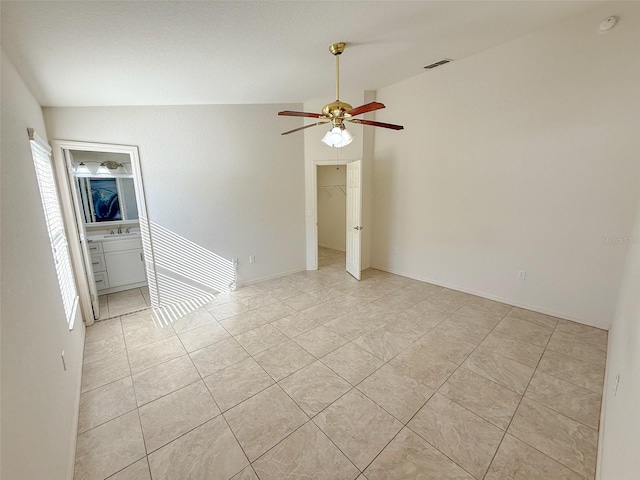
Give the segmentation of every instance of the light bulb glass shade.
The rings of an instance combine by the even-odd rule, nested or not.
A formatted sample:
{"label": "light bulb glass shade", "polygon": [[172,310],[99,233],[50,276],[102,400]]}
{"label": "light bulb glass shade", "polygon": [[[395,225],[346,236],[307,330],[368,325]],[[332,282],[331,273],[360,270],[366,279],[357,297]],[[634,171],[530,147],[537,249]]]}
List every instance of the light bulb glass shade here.
{"label": "light bulb glass shade", "polygon": [[76,174],[91,174],[91,171],[87,165],[82,162],[76,166],[75,171]]}
{"label": "light bulb glass shade", "polygon": [[109,174],[111,173],[107,166],[106,167],[105,163],[101,163],[97,170],[97,174]]}
{"label": "light bulb glass shade", "polygon": [[334,127],[324,135],[321,141],[330,147],[339,148],[343,147],[349,144],[353,141],[353,135],[344,128]]}
{"label": "light bulb glass shade", "polygon": [[121,174],[126,174],[128,173],[125,166],[123,164],[119,164],[117,169],[116,172],[116,173]]}

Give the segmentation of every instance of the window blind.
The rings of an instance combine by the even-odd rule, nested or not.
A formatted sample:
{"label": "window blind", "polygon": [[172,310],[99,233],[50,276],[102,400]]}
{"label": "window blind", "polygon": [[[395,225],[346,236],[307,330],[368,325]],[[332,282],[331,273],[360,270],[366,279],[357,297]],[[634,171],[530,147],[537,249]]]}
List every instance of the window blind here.
{"label": "window blind", "polygon": [[57,275],[66,318],[69,329],[72,329],[78,302],[78,297],[76,287],[63,220],[51,159],[51,150],[47,143],[32,130],[28,129],[34,166],[41,197]]}

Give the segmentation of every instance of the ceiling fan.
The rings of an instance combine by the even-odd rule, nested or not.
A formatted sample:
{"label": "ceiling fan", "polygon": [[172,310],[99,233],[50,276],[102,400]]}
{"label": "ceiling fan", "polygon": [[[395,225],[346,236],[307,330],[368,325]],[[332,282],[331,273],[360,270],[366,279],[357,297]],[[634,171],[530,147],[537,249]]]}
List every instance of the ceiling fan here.
{"label": "ceiling fan", "polygon": [[352,141],[353,137],[346,129],[345,122],[386,128],[396,130],[400,130],[405,127],[399,125],[354,118],[353,117],[380,109],[385,108],[385,105],[379,102],[373,102],[356,107],[355,108],[350,105],[339,100],[339,57],[344,51],[346,45],[343,41],[330,45],[329,50],[336,58],[336,100],[324,106],[321,113],[316,113],[289,111],[282,111],[277,114],[281,116],[289,116],[315,118],[322,121],[301,127],[282,133],[283,136],[292,133],[308,128],[329,123],[333,126],[321,140],[327,145],[338,148],[348,145]]}

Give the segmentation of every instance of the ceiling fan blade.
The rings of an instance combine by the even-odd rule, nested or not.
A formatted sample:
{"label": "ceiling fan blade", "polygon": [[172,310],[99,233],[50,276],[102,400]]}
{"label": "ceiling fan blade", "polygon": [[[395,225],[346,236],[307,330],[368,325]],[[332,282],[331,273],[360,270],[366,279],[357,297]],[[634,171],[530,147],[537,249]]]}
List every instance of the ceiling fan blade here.
{"label": "ceiling fan blade", "polygon": [[401,130],[405,128],[400,125],[391,124],[387,123],[372,121],[356,119],[345,119],[348,121],[354,123],[366,125],[386,128],[396,130]]}
{"label": "ceiling fan blade", "polygon": [[321,114],[304,112],[288,111],[282,111],[277,113],[279,114],[277,115],[284,116],[304,117],[315,118],[320,118],[324,116]]}
{"label": "ceiling fan blade", "polygon": [[323,124],[330,123],[327,121],[323,121],[325,122],[319,122],[301,127],[285,132],[284,132],[280,135],[286,135],[292,133],[308,128]]}
{"label": "ceiling fan blade", "polygon": [[385,108],[385,105],[379,102],[372,102],[367,104],[356,107],[346,112],[348,115],[354,116]]}

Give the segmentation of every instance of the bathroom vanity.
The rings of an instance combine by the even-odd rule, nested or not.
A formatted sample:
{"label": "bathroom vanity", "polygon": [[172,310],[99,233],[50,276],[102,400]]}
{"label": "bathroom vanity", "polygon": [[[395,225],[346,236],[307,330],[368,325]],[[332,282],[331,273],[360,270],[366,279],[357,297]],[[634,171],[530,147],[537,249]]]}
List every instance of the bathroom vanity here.
{"label": "bathroom vanity", "polygon": [[87,236],[87,243],[96,285],[99,294],[113,293],[147,285],[142,246],[140,232],[134,233],[95,234]]}

